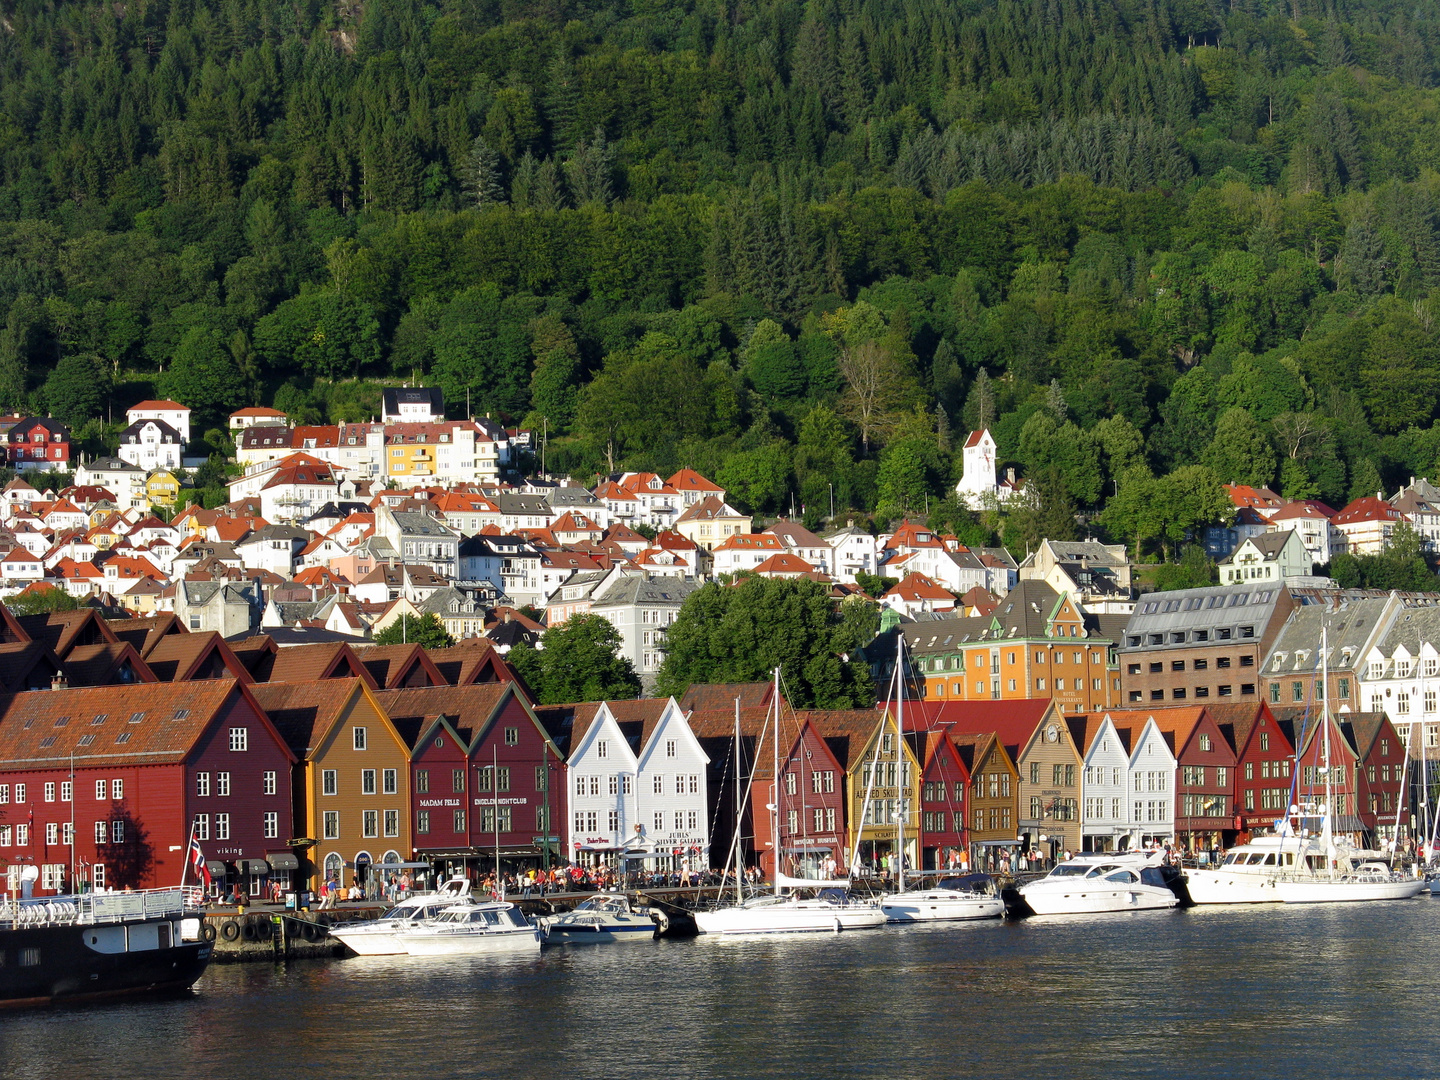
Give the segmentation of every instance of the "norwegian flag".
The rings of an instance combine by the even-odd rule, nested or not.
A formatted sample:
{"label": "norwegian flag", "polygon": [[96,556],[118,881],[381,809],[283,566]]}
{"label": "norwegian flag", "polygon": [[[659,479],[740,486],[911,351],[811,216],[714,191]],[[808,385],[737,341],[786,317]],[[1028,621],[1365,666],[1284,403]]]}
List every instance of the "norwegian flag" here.
{"label": "norwegian flag", "polygon": [[199,880],[203,881],[205,889],[209,889],[213,882],[197,838],[192,833],[188,854],[188,860],[191,868]]}

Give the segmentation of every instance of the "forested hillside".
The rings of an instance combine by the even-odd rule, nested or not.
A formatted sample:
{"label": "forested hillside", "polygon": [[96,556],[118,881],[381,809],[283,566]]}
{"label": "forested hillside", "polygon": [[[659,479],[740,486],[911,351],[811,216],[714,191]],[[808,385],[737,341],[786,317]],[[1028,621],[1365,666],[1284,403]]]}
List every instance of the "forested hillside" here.
{"label": "forested hillside", "polygon": [[[0,0],[0,406],[54,410],[100,450],[126,404],[152,392],[180,397],[216,422],[230,407],[262,401],[309,420],[361,419],[374,411],[376,381],[413,377],[442,385],[449,400],[548,432],[547,466],[582,477],[617,468],[700,468],[759,512],[804,505],[807,514],[933,511],[953,482],[962,431],[988,423],[1005,459],[1037,482],[1045,507],[1004,523],[1009,543],[1068,531],[1078,510],[1122,538],[1165,542],[1211,512],[1216,479],[1263,483],[1337,502],[1437,468],[1440,347],[1430,293],[1440,284],[1440,7],[1430,0],[1174,0],[611,2],[148,0]],[[977,540],[993,527],[939,504],[939,512]]]}

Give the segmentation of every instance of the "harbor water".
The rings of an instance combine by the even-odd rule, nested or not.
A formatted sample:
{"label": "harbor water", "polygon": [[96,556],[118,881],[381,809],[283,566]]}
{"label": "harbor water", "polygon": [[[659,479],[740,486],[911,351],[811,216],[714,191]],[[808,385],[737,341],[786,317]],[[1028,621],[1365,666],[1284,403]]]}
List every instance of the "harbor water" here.
{"label": "harbor water", "polygon": [[17,1012],[0,1016],[0,1076],[13,1080],[92,1076],[123,1080],[187,1077],[808,1077],[1378,1077],[1433,1076],[1440,1072],[1440,1014],[1433,983],[1440,966],[1440,900],[1420,900],[1347,906],[1223,908],[1092,917],[1059,917],[771,939],[702,939],[558,949],[527,957],[373,958],[211,967],[192,993],[176,999]]}

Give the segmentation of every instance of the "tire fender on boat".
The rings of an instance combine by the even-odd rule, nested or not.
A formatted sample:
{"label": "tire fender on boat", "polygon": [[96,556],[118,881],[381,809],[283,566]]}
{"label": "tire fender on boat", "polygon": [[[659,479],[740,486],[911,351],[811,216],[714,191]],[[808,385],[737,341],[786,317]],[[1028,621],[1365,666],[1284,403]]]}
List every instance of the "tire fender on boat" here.
{"label": "tire fender on boat", "polygon": [[215,925],[207,920],[201,928],[201,936],[204,941],[209,942],[215,942],[217,935],[217,929]]}
{"label": "tire fender on boat", "polygon": [[239,924],[233,920],[227,920],[220,925],[220,935],[225,941],[234,942],[241,936],[241,929]]}
{"label": "tire fender on boat", "polygon": [[269,940],[272,935],[273,928],[270,916],[256,916],[251,919],[250,924],[254,929],[257,940],[264,941]]}
{"label": "tire fender on boat", "polygon": [[837,916],[834,920],[834,931],[837,935],[842,932],[842,926],[841,921]]}
{"label": "tire fender on boat", "polygon": [[247,921],[240,925],[240,931],[242,939],[247,942],[253,942],[257,940],[258,935],[254,922]]}

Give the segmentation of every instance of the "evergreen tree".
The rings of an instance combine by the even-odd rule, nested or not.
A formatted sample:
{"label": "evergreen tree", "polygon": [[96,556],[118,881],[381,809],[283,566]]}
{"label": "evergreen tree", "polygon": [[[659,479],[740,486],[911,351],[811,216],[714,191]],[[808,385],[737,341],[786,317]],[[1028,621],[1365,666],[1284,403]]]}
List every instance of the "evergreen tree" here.
{"label": "evergreen tree", "polygon": [[466,164],[466,190],[475,206],[480,208],[505,201],[505,191],[502,180],[500,155],[485,141],[484,136],[476,136],[472,142]]}

